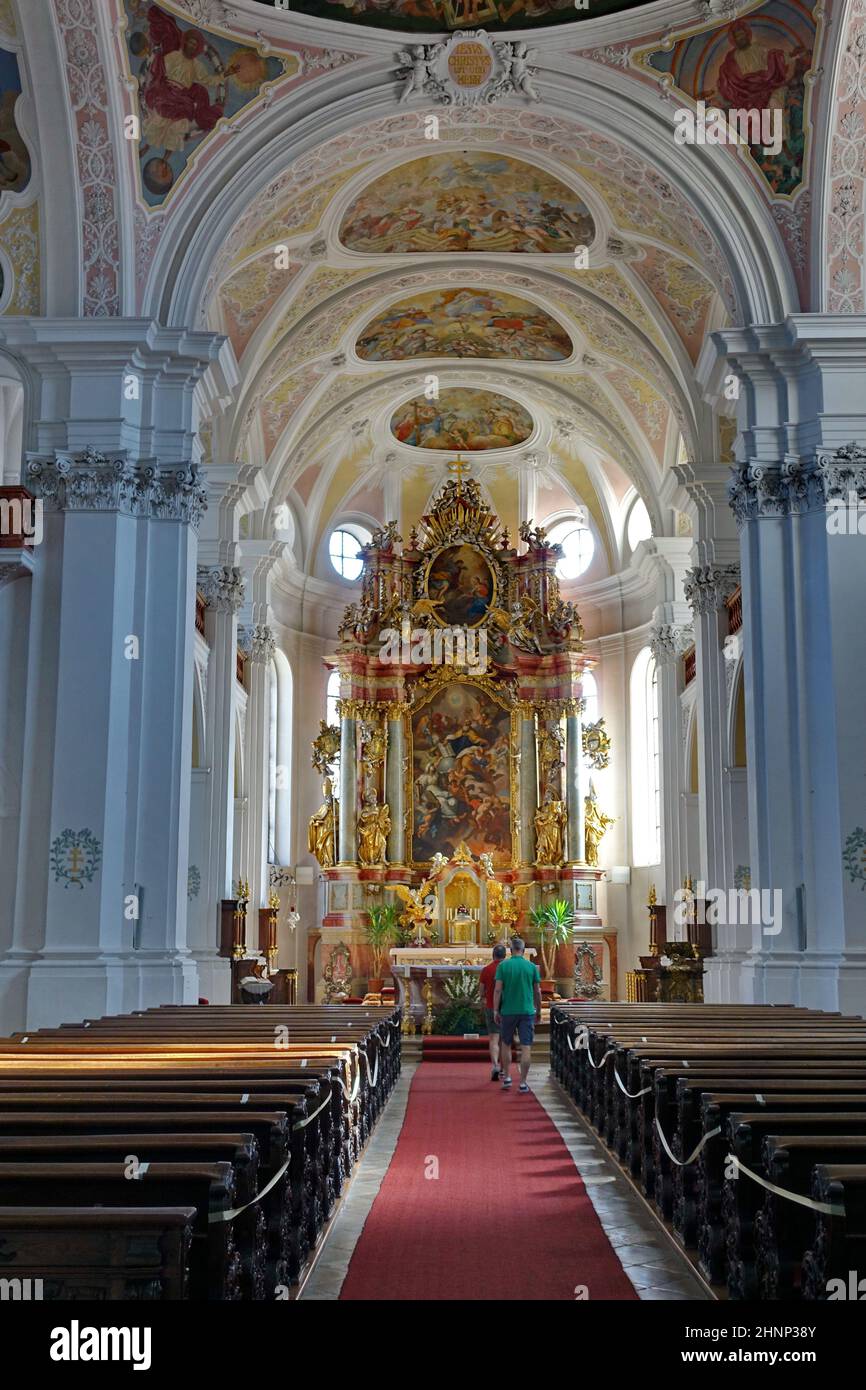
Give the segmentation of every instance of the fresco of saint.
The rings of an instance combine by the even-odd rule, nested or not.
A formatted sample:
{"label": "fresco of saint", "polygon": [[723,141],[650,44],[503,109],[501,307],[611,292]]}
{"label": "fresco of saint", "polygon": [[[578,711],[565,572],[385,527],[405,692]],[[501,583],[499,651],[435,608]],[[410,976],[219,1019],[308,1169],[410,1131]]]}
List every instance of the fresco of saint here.
{"label": "fresco of saint", "polygon": [[489,851],[496,867],[511,863],[511,842],[509,769],[510,765],[510,714],[488,695],[467,683],[451,682],[418,711],[413,721],[413,857],[416,862],[428,862],[438,850],[450,857],[464,840],[475,855]]}
{"label": "fresco of saint", "polygon": [[22,90],[17,57],[12,53],[0,48],[0,191],[23,192],[31,178],[31,162],[29,153],[16,123],[15,108]]}
{"label": "fresco of saint", "polygon": [[702,31],[688,36],[664,51],[645,51],[637,60],[651,72],[670,73],[676,87],[693,99],[723,112],[756,110],[777,113],[781,123],[782,147],[777,153],[765,152],[762,145],[750,145],[750,152],[774,194],[792,195],[803,181],[807,134],[807,91],[805,78],[811,67],[816,38],[816,22],[805,6],[792,0],[771,0],[764,6],[709,33]]}
{"label": "fresco of saint", "polygon": [[234,115],[256,95],[266,81],[272,81],[285,71],[282,60],[260,55],[255,50],[178,20],[155,4],[145,4],[140,0],[125,0],[130,26],[127,39],[131,70],[138,84],[141,131],[139,154],[142,182],[147,202],[154,206],[164,201],[195,148],[214,131],[221,119]]}

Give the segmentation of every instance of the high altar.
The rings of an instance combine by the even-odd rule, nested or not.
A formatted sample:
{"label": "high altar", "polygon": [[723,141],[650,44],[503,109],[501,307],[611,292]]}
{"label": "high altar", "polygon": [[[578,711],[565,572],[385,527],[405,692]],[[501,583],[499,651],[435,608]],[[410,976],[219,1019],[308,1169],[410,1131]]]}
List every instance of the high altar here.
{"label": "high altar", "polygon": [[616,996],[616,941],[597,913],[598,843],[609,821],[598,809],[587,767],[606,765],[608,743],[602,721],[584,730],[581,677],[593,663],[585,654],[578,611],[561,597],[555,567],[561,551],[539,526],[521,525],[518,551],[460,462],[404,545],[393,521],[377,532],[364,550],[361,601],[348,607],[341,624],[339,649],[325,663],[341,673],[340,728],[324,724],[313,746],[313,763],[323,778],[323,802],[310,824],[310,846],[320,863],[325,895],[322,929],[308,936],[310,998],[335,949],[351,961],[355,979],[374,974],[364,929],[371,906],[393,902],[402,907],[403,942],[389,954],[396,979],[410,966],[478,969],[494,942],[528,926],[529,910],[554,898],[565,898],[575,913],[574,945],[558,952],[556,976],[573,978],[576,946],[583,962],[591,942],[605,994]]}

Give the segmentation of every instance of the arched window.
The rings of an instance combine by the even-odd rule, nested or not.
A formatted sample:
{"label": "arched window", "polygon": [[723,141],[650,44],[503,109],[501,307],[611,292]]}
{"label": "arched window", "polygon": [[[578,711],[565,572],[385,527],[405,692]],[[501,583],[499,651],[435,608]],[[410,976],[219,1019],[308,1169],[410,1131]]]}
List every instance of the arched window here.
{"label": "arched window", "polygon": [[567,581],[576,579],[588,569],[592,561],[595,545],[593,534],[581,516],[559,522],[549,533],[549,541],[562,547],[563,553],[556,566],[556,572],[559,578]]}
{"label": "arched window", "polygon": [[339,725],[340,721],[337,705],[340,697],[340,671],[332,671],[328,679],[326,690],[326,703],[325,720],[328,725]]}
{"label": "arched window", "polygon": [[368,544],[372,538],[369,529],[353,523],[342,525],[332,531],[329,540],[329,555],[333,567],[343,579],[353,582],[360,578],[363,568],[363,561],[360,554],[362,547]]}
{"label": "arched window", "polygon": [[639,652],[633,664],[630,681],[633,862],[637,866],[659,864],[661,859],[661,792],[658,694],[656,663],[650,648],[646,647]]}
{"label": "arched window", "polygon": [[584,726],[596,722],[599,716],[598,709],[598,689],[596,679],[590,671],[586,671],[582,674],[581,685],[583,698],[585,702],[585,706],[582,718]]}
{"label": "arched window", "polygon": [[639,496],[632,506],[628,517],[627,528],[627,539],[630,550],[634,551],[641,541],[651,538],[652,534],[652,523],[646,505]]}

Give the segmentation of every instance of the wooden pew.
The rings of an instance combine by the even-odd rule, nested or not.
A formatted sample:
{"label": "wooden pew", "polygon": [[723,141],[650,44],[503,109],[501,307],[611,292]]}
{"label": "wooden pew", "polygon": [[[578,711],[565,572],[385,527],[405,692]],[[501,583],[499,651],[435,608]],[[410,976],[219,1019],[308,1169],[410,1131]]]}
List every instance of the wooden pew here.
{"label": "wooden pew", "polygon": [[[131,1130],[126,1133],[107,1135],[74,1134],[67,1132],[10,1136],[0,1133],[0,1163],[111,1163],[122,1167],[127,1186],[131,1189],[146,1177],[151,1163],[209,1162],[229,1164],[233,1172],[236,1208],[246,1208],[233,1221],[235,1240],[240,1260],[240,1297],[262,1301],[266,1295],[264,1260],[266,1244],[266,1230],[261,1203],[254,1203],[258,1190],[258,1147],[252,1134],[208,1133],[144,1133]],[[141,1176],[132,1178],[133,1163],[141,1165]],[[64,1188],[64,1201],[75,1206]],[[136,1205],[134,1197],[130,1194],[127,1205]]]}
{"label": "wooden pew", "polygon": [[[749,1178],[722,1184],[728,1122],[737,1118],[743,1154],[748,1136],[755,1171],[754,1143],[778,1129],[778,1138],[819,1143],[833,1138],[866,1141],[866,1024],[860,1019],[771,1006],[685,1006],[587,1004],[575,1002],[552,1010],[551,1054],[554,1073],[614,1151],[639,1178],[685,1247],[697,1241],[704,1273],[717,1280],[724,1270],[726,1252],[719,1238],[720,1217],[727,1217],[738,1269],[729,1278],[731,1296],[740,1296],[750,1277],[751,1201],[764,1212],[773,1204]],[[778,1286],[789,1291],[796,1281],[789,1271],[804,1251],[784,1245],[798,1225],[786,1217],[781,1240],[772,1227],[764,1244],[772,1267],[774,1249],[780,1250]],[[739,1223],[728,1216],[740,1191]],[[772,1279],[764,1279],[764,1293],[772,1291]],[[798,1176],[808,1186],[810,1172]],[[746,1183],[759,1195],[746,1194]]]}
{"label": "wooden pew", "polygon": [[833,1290],[834,1295],[861,1301],[866,1295],[866,1164],[835,1165],[818,1163],[813,1170],[811,1194],[814,1200],[829,1207],[840,1208],[843,1214],[835,1215],[817,1211],[812,1242],[804,1254],[800,1283],[803,1297],[807,1301],[828,1301],[831,1281],[841,1281],[842,1287]]}
{"label": "wooden pew", "polygon": [[241,1296],[241,1261],[235,1238],[234,1223],[218,1218],[235,1205],[234,1172],[231,1163],[152,1163],[142,1178],[132,1182],[125,1175],[125,1165],[117,1162],[30,1162],[14,1163],[0,1162],[0,1207],[50,1207],[63,1198],[63,1204],[84,1209],[179,1206],[196,1210],[189,1256],[189,1298],[237,1301]]}
{"label": "wooden pew", "polygon": [[43,1301],[118,1300],[152,1301],[183,1300],[188,1296],[188,1269],[195,1207],[102,1208],[24,1207],[0,1207],[0,1267],[4,1280],[38,1281]]}
{"label": "wooden pew", "polygon": [[[181,1008],[101,1020],[0,1040],[0,1145],[16,1156],[41,1150],[55,1158],[50,1141],[70,1137],[64,1158],[111,1152],[111,1138],[124,1142],[135,1134],[176,1154],[185,1135],[211,1143],[207,1156],[223,1161],[222,1136],[247,1132],[262,1151],[261,1184],[277,1166],[278,1151],[287,1141],[291,1155],[287,1178],[275,1191],[292,1193],[291,1202],[269,1196],[237,1220],[243,1262],[236,1281],[239,1293],[250,1297],[259,1287],[252,1252],[265,1249],[267,1287],[299,1275],[302,1262],[315,1241],[400,1069],[399,1014],[394,1010],[285,1009]],[[293,1248],[286,1236],[287,1225],[297,1240]],[[275,1028],[284,1034],[275,1047]],[[247,1222],[257,1235],[248,1240]]]}
{"label": "wooden pew", "polygon": [[[765,1192],[762,1206],[755,1219],[755,1267],[759,1294],[762,1299],[791,1301],[799,1296],[799,1280],[804,1256],[814,1230],[814,1217],[809,1209],[779,1197],[771,1192]],[[866,1136],[858,1135],[826,1133],[822,1135],[765,1136],[762,1154],[762,1171],[767,1180],[787,1190],[809,1196],[811,1191],[813,1171],[817,1165],[846,1164],[862,1165],[866,1160]]]}

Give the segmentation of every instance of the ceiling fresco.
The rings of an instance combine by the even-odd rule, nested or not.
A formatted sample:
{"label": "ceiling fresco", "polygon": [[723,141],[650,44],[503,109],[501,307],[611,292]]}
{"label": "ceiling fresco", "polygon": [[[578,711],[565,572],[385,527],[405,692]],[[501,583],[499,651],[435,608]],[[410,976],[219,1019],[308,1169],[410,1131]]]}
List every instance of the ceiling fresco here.
{"label": "ceiling fresco", "polygon": [[391,432],[398,441],[406,445],[426,449],[456,451],[481,451],[516,447],[527,440],[533,431],[533,421],[527,410],[511,399],[490,391],[464,388],[445,388],[440,393],[438,399],[430,400],[422,395],[407,401],[394,412],[390,424]]}
{"label": "ceiling fresco", "polygon": [[817,26],[810,9],[799,0],[769,0],[768,4],[714,31],[695,33],[660,51],[644,51],[640,58],[641,65],[656,73],[669,74],[677,88],[696,101],[701,100],[724,111],[757,109],[778,112],[781,136],[778,149],[755,144],[749,150],[774,195],[791,195],[802,183],[806,152],[810,87],[805,80],[813,65]]}
{"label": "ceiling fresco", "polygon": [[264,88],[289,72],[288,63],[297,68],[297,60],[266,56],[254,45],[243,43],[189,23],[144,0],[124,0],[128,24],[126,38],[130,71],[137,85],[141,133],[138,155],[142,194],[149,207],[162,206],[186,168],[192,156],[224,118],[232,117],[260,95]]}
{"label": "ceiling fresco", "polygon": [[26,189],[31,177],[31,164],[29,152],[17,126],[15,108],[22,90],[17,56],[13,53],[0,47],[0,192],[5,191],[20,193]]}
{"label": "ceiling fresco", "polygon": [[562,361],[573,354],[572,340],[548,313],[524,299],[496,291],[460,286],[417,295],[390,306],[364,329],[356,345],[357,356],[368,361],[394,361],[433,356],[480,358],[512,358],[528,361]]}
{"label": "ceiling fresco", "polygon": [[[595,0],[583,10],[575,7],[575,0],[341,0],[337,3],[328,3],[324,0],[291,0],[292,11],[333,20],[381,28],[414,32],[437,33],[483,27],[488,30],[525,29],[544,25],[570,23],[638,8],[650,0]],[[273,10],[275,0],[258,0],[262,4]]]}
{"label": "ceiling fresco", "polygon": [[348,249],[369,254],[467,252],[573,253],[576,246],[589,245],[596,235],[592,217],[581,197],[552,175],[522,161],[484,151],[440,153],[403,164],[372,181],[352,203],[340,224],[340,241]]}

